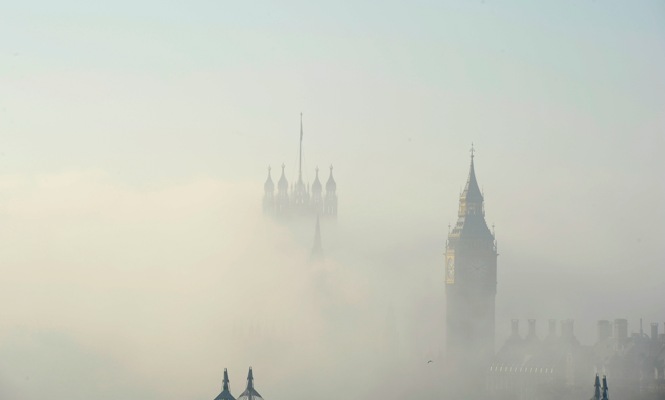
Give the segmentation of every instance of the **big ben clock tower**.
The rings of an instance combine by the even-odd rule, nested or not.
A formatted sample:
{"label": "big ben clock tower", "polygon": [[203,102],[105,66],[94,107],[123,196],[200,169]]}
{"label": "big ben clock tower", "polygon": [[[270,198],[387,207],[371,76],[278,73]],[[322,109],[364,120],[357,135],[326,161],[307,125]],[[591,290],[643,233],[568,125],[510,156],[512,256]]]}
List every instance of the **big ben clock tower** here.
{"label": "big ben clock tower", "polygon": [[466,375],[486,372],[494,353],[495,327],[495,301],[497,282],[497,257],[495,237],[485,222],[483,198],[476,179],[474,165],[474,150],[472,146],[470,169],[465,188],[460,197],[457,223],[449,234],[446,247],[445,262],[447,349],[447,356],[458,372]]}

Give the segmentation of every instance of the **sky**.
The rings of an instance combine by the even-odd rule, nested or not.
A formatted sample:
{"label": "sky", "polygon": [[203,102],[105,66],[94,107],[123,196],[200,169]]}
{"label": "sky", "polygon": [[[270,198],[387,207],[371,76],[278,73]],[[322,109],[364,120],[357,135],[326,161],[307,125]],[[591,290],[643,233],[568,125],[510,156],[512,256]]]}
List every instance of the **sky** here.
{"label": "sky", "polygon": [[[508,335],[510,318],[538,318],[540,334],[545,335],[546,319],[573,318],[581,341],[592,343],[597,319],[629,318],[631,332],[640,322],[663,322],[665,163],[659,152],[665,147],[665,6],[659,1],[485,1],[331,2],[118,1],[110,2],[58,1],[0,2],[0,344],[0,397],[16,398],[213,398],[218,392],[224,366],[230,370],[234,395],[240,394],[248,365],[254,366],[258,390],[268,398],[291,397],[313,391],[333,394],[341,381],[361,398],[370,394],[402,395],[431,377],[420,362],[441,352],[445,341],[445,302],[442,258],[448,227],[456,221],[458,196],[468,173],[470,146],[474,143],[476,174],[484,192],[487,223],[495,225],[498,247],[497,344]],[[332,163],[338,186],[339,218],[321,225],[326,262],[315,268],[307,265],[314,226],[291,229],[261,217],[262,186],[270,164],[276,181],[282,162],[291,181],[297,176],[300,112],[304,127],[304,178],[312,182],[317,165],[324,180]],[[403,377],[391,390],[384,386],[397,374]]]}

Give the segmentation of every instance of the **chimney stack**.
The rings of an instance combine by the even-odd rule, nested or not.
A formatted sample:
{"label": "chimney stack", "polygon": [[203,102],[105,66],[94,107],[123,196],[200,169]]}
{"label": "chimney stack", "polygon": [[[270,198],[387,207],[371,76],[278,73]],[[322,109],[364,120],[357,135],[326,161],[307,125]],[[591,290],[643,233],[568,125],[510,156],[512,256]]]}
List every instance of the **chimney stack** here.
{"label": "chimney stack", "polygon": [[614,336],[617,340],[621,344],[625,343],[628,338],[628,323],[627,319],[614,319]]}
{"label": "chimney stack", "polygon": [[572,339],[574,336],[574,330],[573,328],[574,320],[571,319],[567,319],[561,322],[561,334],[563,338],[568,339]]}
{"label": "chimney stack", "polygon": [[654,341],[658,339],[658,323],[651,323],[651,337]]}
{"label": "chimney stack", "polygon": [[611,337],[612,333],[611,325],[609,320],[599,320],[598,323],[598,342],[604,341],[605,340]]}
{"label": "chimney stack", "polygon": [[519,320],[517,319],[512,319],[511,322],[511,335],[514,337],[518,337],[519,335]]}

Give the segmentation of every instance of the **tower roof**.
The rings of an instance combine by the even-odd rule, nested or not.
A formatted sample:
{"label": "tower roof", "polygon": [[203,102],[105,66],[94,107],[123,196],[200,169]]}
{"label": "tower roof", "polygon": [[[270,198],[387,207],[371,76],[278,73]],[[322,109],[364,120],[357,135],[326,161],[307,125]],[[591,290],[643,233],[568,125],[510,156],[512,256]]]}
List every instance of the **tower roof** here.
{"label": "tower roof", "polygon": [[245,391],[239,396],[238,400],[263,400],[262,396],[254,389],[253,376],[252,368],[250,366],[247,379],[247,386]]}
{"label": "tower roof", "polygon": [[329,178],[326,184],[326,191],[329,192],[335,192],[336,190],[336,183],[333,177],[333,165],[330,165],[330,173]]}
{"label": "tower roof", "polygon": [[322,189],[322,185],[319,179],[319,170],[318,165],[315,170],[316,176],[315,174],[315,179],[311,187],[312,193],[321,193]]}
{"label": "tower roof", "polygon": [[225,367],[224,372],[222,391],[214,400],[235,400],[235,397],[230,393],[229,382],[228,373],[226,368]]}
{"label": "tower roof", "polygon": [[483,197],[479,188],[475,173],[474,158],[474,149],[472,144],[471,153],[471,159],[469,172],[465,187],[460,197],[460,203],[457,222],[449,236],[449,240],[453,241],[463,237],[474,237],[492,242],[494,238],[488,227],[484,216]]}
{"label": "tower roof", "polygon": [[274,184],[271,177],[271,168],[272,167],[268,166],[268,176],[265,183],[264,184],[264,191],[267,192],[272,192],[274,189]]}
{"label": "tower roof", "polygon": [[282,164],[281,169],[282,167],[282,173],[280,178],[278,182],[278,188],[281,192],[282,190],[284,191],[288,190],[288,182],[285,176],[285,164]]}
{"label": "tower roof", "polygon": [[475,151],[472,144],[471,153],[471,158],[469,174],[467,180],[464,191],[463,192],[461,198],[469,202],[483,202],[483,197],[478,185],[475,173],[474,162],[474,153]]}

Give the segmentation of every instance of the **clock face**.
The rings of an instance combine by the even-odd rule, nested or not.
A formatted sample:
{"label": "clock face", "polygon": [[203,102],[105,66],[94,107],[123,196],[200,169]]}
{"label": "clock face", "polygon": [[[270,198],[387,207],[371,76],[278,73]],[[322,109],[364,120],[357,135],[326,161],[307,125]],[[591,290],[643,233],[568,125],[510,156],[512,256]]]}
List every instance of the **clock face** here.
{"label": "clock face", "polygon": [[454,260],[452,257],[448,259],[446,271],[446,283],[451,284],[453,284],[455,279],[455,271]]}

